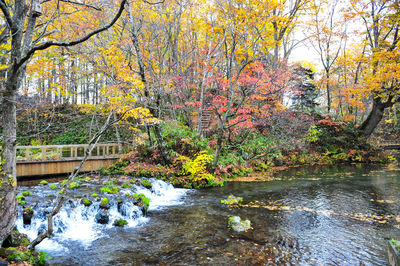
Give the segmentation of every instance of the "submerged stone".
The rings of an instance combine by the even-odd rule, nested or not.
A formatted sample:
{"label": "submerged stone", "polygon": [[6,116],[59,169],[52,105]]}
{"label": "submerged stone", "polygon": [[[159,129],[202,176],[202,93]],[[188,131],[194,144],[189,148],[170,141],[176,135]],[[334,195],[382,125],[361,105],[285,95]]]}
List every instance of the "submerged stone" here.
{"label": "submerged stone", "polygon": [[243,220],[238,216],[230,216],[228,220],[228,226],[233,230],[236,232],[246,232],[251,229],[252,229],[250,220],[247,219]]}

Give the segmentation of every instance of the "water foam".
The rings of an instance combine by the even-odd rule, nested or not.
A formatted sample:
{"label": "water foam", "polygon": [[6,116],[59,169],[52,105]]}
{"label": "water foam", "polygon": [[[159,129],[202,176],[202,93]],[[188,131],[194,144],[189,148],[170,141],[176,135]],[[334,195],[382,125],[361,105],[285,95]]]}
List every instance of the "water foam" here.
{"label": "water foam", "polygon": [[[91,206],[87,207],[80,203],[80,199],[70,200],[64,203],[60,211],[53,219],[54,229],[54,233],[52,239],[47,239],[38,245],[39,250],[52,251],[60,252],[68,250],[66,241],[76,241],[86,249],[95,240],[106,236],[106,229],[113,227],[113,222],[118,219],[125,219],[128,223],[127,227],[135,227],[144,224],[150,219],[144,216],[140,208],[136,206],[127,197],[112,195],[106,195],[110,200],[109,219],[109,223],[105,225],[97,223],[95,217],[100,208],[100,201],[94,202]],[[141,186],[135,186],[131,189],[125,189],[121,191],[122,196],[126,193],[142,193],[151,199],[150,204],[149,211],[155,210],[169,206],[182,204],[184,195],[190,190],[184,189],[176,189],[171,184],[155,179],[149,179],[152,184],[152,189],[147,189]],[[23,225],[22,216],[22,208],[19,209],[19,214],[16,225],[20,232],[27,234],[28,238],[32,240],[37,236],[39,231],[47,228],[47,215],[51,209],[42,205],[33,208],[35,212],[31,225]],[[122,198],[123,202],[119,209],[117,199]],[[47,195],[47,191],[43,191],[41,195]],[[41,187],[42,191],[47,188]],[[38,188],[32,188],[33,191]],[[43,201],[42,197],[39,201]]]}

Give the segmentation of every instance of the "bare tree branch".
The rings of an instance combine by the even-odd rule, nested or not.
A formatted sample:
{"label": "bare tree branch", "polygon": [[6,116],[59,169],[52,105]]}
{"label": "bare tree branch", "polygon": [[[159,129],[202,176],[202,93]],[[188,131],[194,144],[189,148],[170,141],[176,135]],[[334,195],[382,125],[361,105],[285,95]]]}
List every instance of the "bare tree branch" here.
{"label": "bare tree branch", "polygon": [[51,237],[53,232],[53,218],[60,210],[62,206],[64,199],[65,189],[69,187],[69,185],[77,175],[89,156],[96,145],[100,138],[112,123],[110,121],[115,111],[111,111],[105,123],[97,134],[94,135],[89,144],[85,152],[85,156],[77,167],[73,171],[68,178],[62,189],[62,193],[57,195],[56,204],[48,216],[48,226],[47,230],[38,235],[36,239],[35,239],[28,245],[28,249],[34,249],[37,244],[41,243],[45,239]]}
{"label": "bare tree branch", "polygon": [[83,3],[67,0],[60,0],[60,2],[68,3],[70,4],[83,6],[88,7],[94,9],[98,11],[102,11],[102,9],[100,8],[89,4]]}
{"label": "bare tree branch", "polygon": [[0,3],[0,9],[4,15],[8,25],[10,29],[13,29],[13,21],[8,9],[7,8],[6,4],[4,0],[1,0]]}
{"label": "bare tree branch", "polygon": [[142,1],[148,4],[153,5],[161,4],[165,2],[165,0],[160,1],[156,2],[152,2],[145,0]]}
{"label": "bare tree branch", "polygon": [[100,28],[93,31],[81,38],[73,41],[67,42],[61,42],[49,41],[36,46],[29,50],[26,55],[17,62],[16,67],[17,69],[21,67],[25,62],[31,58],[36,51],[44,50],[50,47],[55,46],[68,47],[76,45],[82,43],[86,41],[95,35],[108,29],[115,24],[120,17],[121,16],[126,4],[127,0],[122,0],[120,7],[117,13],[110,23]]}

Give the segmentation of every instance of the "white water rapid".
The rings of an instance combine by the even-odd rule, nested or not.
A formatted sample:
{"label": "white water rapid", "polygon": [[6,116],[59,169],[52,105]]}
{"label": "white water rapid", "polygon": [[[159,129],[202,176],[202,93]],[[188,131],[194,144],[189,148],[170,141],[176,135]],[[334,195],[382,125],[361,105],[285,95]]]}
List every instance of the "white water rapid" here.
{"label": "white water rapid", "polygon": [[[68,250],[68,246],[63,242],[70,241],[76,241],[84,247],[88,247],[92,242],[101,237],[105,236],[105,231],[110,228],[114,227],[113,222],[119,219],[125,219],[128,223],[124,228],[131,228],[145,223],[149,220],[138,206],[135,206],[131,199],[124,195],[128,193],[133,194],[142,194],[151,199],[149,208],[149,212],[170,206],[183,204],[183,199],[189,190],[174,188],[171,184],[155,179],[148,179],[152,184],[152,188],[148,189],[138,185],[135,185],[131,188],[122,189],[118,195],[101,195],[99,197],[108,196],[110,208],[106,211],[110,221],[106,224],[100,224],[96,222],[96,215],[100,210],[100,201],[96,201],[92,198],[92,205],[88,207],[84,206],[79,198],[66,201],[58,214],[54,218],[54,236],[50,239],[45,240],[37,246],[38,250],[63,252]],[[19,232],[27,234],[29,239],[34,239],[40,231],[47,228],[47,215],[52,208],[52,204],[43,202],[49,197],[32,197],[32,202],[28,202],[33,208],[34,214],[30,225],[24,225],[22,217],[22,207],[19,208],[18,217],[16,225]],[[48,188],[41,186],[28,188],[28,190],[36,190],[38,194],[49,195]],[[123,202],[118,208],[118,200]],[[31,200],[28,196],[26,200]]]}

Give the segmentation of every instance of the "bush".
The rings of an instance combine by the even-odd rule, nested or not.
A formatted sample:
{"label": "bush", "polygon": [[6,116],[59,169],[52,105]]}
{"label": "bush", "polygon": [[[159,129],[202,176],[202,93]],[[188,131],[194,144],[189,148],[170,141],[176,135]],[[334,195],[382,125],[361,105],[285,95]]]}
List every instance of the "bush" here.
{"label": "bush", "polygon": [[178,123],[176,124],[171,123],[169,124],[164,124],[162,130],[162,135],[169,153],[172,156],[188,156],[188,157],[205,150],[210,152],[209,140],[206,138],[202,138],[197,132],[192,130],[188,127]]}

